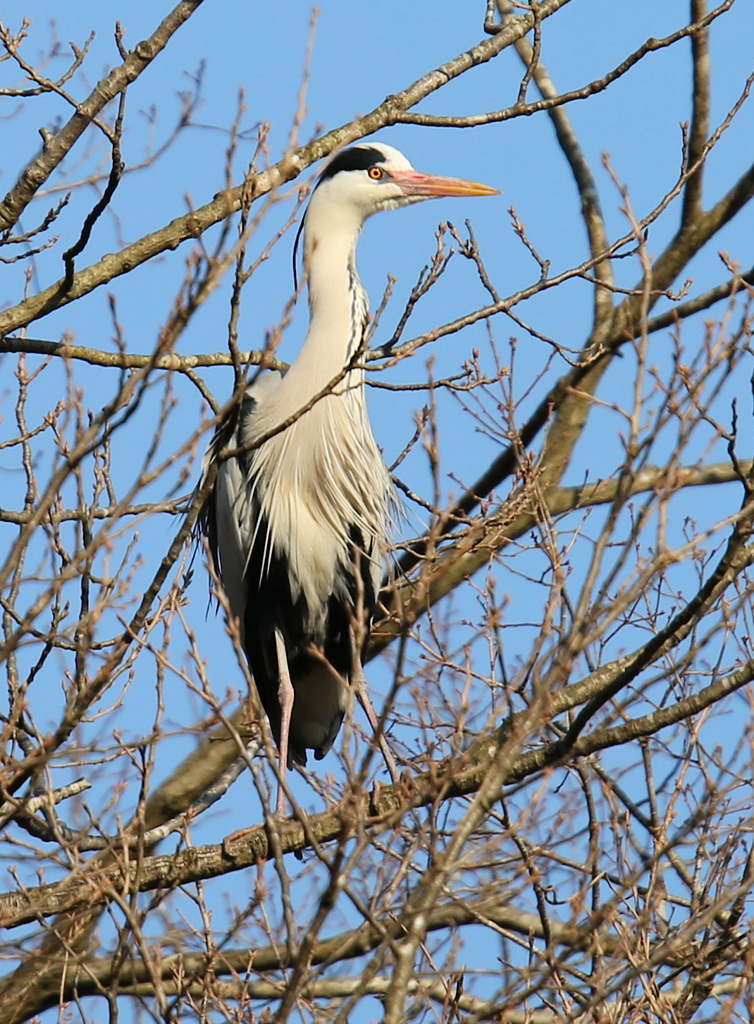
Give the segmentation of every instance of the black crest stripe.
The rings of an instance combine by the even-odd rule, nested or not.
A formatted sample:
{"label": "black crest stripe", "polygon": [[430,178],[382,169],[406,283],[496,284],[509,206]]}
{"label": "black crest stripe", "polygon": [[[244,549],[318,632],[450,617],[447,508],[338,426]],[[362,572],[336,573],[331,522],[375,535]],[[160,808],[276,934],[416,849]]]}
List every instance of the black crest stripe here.
{"label": "black crest stripe", "polygon": [[321,182],[331,178],[342,171],[366,170],[377,164],[384,163],[386,159],[385,155],[378,149],[368,146],[357,146],[342,151],[331,161],[323,171],[319,180]]}

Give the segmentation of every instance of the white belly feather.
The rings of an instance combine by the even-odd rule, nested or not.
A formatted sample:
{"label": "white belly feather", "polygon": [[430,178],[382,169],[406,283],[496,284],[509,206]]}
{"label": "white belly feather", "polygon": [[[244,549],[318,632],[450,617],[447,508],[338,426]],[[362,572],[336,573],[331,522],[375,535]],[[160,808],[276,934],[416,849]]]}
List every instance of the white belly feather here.
{"label": "white belly feather", "polygon": [[[285,430],[263,442],[251,455],[251,476],[242,504],[257,507],[267,520],[269,551],[285,557],[289,567],[291,588],[294,599],[303,592],[312,620],[309,625],[315,634],[324,619],[331,594],[346,599],[348,595],[338,590],[343,568],[351,566],[351,527],[359,530],[369,562],[372,587],[376,593],[381,580],[392,491],[390,479],[365,414],[361,385],[322,399]],[[263,396],[239,439],[245,446],[264,436],[274,425],[274,398],[268,405]]]}

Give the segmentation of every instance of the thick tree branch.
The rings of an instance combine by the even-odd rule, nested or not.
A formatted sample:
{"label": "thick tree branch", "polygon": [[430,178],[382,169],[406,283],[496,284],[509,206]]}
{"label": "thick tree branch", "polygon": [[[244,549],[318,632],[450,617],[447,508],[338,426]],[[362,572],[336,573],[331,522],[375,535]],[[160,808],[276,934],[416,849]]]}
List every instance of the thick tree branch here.
{"label": "thick tree branch", "polygon": [[702,191],[704,171],[703,156],[709,133],[710,89],[709,22],[706,22],[706,0],[690,0],[691,24],[706,24],[703,29],[692,34],[691,41],[693,68],[693,111],[687,149],[686,159],[688,166],[697,168],[691,175],[685,189],[682,216],[682,224],[688,226],[702,211]]}
{"label": "thick tree branch", "polygon": [[[142,369],[147,367],[184,372],[199,368],[234,365],[233,357],[227,352],[213,352],[204,354],[182,355],[172,351],[157,356],[146,354],[99,350],[89,347],[68,343],[26,338],[7,337],[0,339],[0,353],[26,353],[52,356],[84,362],[90,365],[121,369]],[[269,353],[261,350],[251,350],[237,354],[241,363],[248,365],[263,365],[269,369],[286,370],[289,364],[271,357]]]}

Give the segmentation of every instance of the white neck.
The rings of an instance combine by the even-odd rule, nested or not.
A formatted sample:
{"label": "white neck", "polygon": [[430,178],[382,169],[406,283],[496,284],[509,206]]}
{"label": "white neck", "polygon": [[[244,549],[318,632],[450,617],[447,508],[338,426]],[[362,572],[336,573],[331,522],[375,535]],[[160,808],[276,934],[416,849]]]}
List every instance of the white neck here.
{"label": "white neck", "polygon": [[355,251],[363,220],[355,210],[333,208],[333,204],[319,204],[313,200],[307,213],[304,237],[304,262],[309,294],[310,325],[307,335],[298,357],[285,379],[300,396],[303,389],[314,395],[331,381],[344,367],[353,354],[354,343],[358,344],[368,308],[367,297],[356,272]]}

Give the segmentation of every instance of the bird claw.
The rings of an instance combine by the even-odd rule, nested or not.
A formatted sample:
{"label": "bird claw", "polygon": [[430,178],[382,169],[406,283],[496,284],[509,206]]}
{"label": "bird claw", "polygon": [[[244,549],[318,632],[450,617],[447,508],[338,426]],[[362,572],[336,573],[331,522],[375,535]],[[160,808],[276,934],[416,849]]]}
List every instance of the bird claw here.
{"label": "bird claw", "polygon": [[222,846],[222,853],[225,858],[230,859],[235,859],[235,855],[230,849],[231,844],[233,844],[239,839],[254,831],[253,826],[237,830],[223,839]]}
{"label": "bird claw", "polygon": [[382,786],[379,780],[374,780],[373,787],[369,797],[369,807],[370,815],[376,817],[380,815],[380,802]]}
{"label": "bird claw", "polygon": [[405,769],[401,772],[399,782],[402,793],[405,797],[410,799],[414,792],[415,788],[414,778],[408,769]]}

